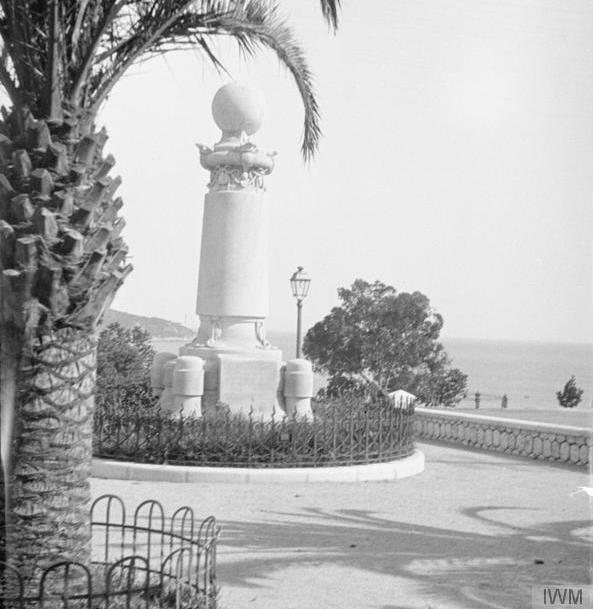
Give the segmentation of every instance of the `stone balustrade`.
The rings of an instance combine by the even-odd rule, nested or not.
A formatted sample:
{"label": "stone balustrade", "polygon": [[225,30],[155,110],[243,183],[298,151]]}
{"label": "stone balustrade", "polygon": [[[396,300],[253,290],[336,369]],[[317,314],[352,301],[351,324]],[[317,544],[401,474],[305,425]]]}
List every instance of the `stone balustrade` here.
{"label": "stone balustrade", "polygon": [[416,408],[414,428],[417,439],[444,442],[462,445],[467,447],[504,453],[536,459],[586,467],[593,462],[593,430],[577,427],[465,413],[423,408]]}

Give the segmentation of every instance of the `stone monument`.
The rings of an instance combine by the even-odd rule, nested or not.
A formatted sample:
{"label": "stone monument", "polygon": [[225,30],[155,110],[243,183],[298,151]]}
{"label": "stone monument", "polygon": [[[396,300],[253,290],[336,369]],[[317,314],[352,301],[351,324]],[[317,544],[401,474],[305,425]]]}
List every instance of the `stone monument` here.
{"label": "stone monument", "polygon": [[[198,414],[200,405],[208,412],[218,401],[228,405],[233,413],[253,413],[254,417],[267,419],[287,412],[283,389],[285,368],[280,351],[266,340],[265,321],[268,315],[268,203],[265,197],[264,178],[274,169],[274,155],[260,150],[251,139],[263,123],[264,103],[261,93],[239,83],[229,83],[217,91],[212,103],[212,115],[222,134],[221,140],[211,148],[198,144],[201,165],[211,174],[204,205],[196,311],[200,319],[198,334],[193,342],[181,348],[177,363],[163,354],[156,358],[163,369],[154,371],[157,392],[165,388],[161,399],[172,411],[182,408]],[[302,416],[309,415],[312,390],[312,372],[309,365],[289,363],[288,386],[288,410]],[[199,358],[203,365],[203,383],[188,381],[189,357]],[[184,394],[177,393],[174,379],[184,377]],[[189,403],[188,386],[203,392]],[[202,370],[201,364],[192,364],[191,370]],[[182,366],[186,372],[171,370]]]}

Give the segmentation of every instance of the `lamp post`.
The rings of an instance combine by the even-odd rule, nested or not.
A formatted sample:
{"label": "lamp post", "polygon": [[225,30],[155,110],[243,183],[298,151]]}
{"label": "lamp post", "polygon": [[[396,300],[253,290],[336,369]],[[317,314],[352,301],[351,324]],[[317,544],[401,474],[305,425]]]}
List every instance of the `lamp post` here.
{"label": "lamp post", "polygon": [[290,278],[290,282],[293,295],[297,301],[297,325],[296,348],[296,359],[300,358],[301,352],[301,321],[302,303],[304,299],[308,294],[311,280],[307,273],[303,269],[300,265]]}

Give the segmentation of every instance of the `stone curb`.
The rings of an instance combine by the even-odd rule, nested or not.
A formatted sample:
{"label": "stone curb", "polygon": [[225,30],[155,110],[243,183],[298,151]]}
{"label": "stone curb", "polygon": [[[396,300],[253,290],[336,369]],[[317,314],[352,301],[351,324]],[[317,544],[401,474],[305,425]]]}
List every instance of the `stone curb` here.
{"label": "stone curb", "polygon": [[141,481],[159,481],[193,483],[253,483],[340,482],[355,482],[397,480],[424,472],[425,458],[421,451],[415,450],[410,456],[389,462],[358,465],[310,468],[248,468],[185,466],[135,463],[94,458],[92,464],[92,476],[100,478]]}

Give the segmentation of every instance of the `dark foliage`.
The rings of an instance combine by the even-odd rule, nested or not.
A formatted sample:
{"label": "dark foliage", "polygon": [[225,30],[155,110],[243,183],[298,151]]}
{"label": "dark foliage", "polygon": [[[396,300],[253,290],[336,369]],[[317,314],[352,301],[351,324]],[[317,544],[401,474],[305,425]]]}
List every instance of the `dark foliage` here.
{"label": "dark foliage", "polygon": [[578,406],[581,401],[584,390],[576,385],[576,380],[574,374],[566,383],[562,391],[557,391],[556,395],[560,406],[566,408],[573,408]]}
{"label": "dark foliage", "polygon": [[134,412],[139,409],[153,406],[157,402],[152,396],[149,374],[154,354],[150,333],[138,326],[127,329],[117,323],[112,323],[100,333],[98,342],[97,365],[96,400],[97,406],[108,412],[124,403],[127,412]]}
{"label": "dark foliage", "polygon": [[443,318],[431,308],[428,298],[419,292],[398,294],[395,289],[378,281],[371,283],[357,279],[349,289],[342,288],[337,291],[342,304],[334,308],[324,319],[313,326],[305,336],[303,350],[317,371],[327,374],[329,378],[326,394],[333,395],[346,389],[360,391],[373,387],[385,395],[400,388],[416,395],[420,401],[429,405],[453,405],[465,394],[467,376],[451,366],[451,362],[438,338],[443,325]]}

